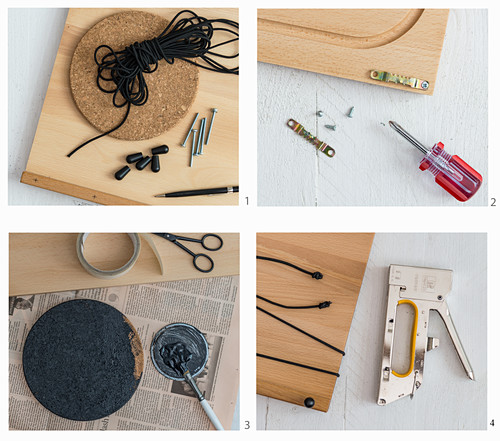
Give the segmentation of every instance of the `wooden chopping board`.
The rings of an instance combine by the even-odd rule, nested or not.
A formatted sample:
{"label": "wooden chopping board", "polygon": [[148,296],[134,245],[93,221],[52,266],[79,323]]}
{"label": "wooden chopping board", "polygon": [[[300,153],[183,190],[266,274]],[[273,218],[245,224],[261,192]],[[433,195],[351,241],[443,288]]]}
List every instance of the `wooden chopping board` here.
{"label": "wooden chopping board", "polygon": [[[155,138],[141,141],[124,141],[107,136],[90,144],[70,158],[65,157],[74,147],[99,134],[82,115],[74,104],[69,85],[69,68],[75,47],[88,29],[104,18],[124,9],[99,8],[95,9],[70,9],[61,41],[26,169],[21,178],[21,182],[102,204],[115,205],[133,204],[144,205],[238,205],[238,194],[226,194],[208,197],[201,196],[185,198],[154,198],[155,194],[192,189],[233,186],[238,184],[238,77],[234,75],[218,74],[200,68],[198,93],[188,115],[169,131]],[[189,167],[190,141],[187,148],[180,147],[192,123],[196,112],[201,113],[198,122],[205,116],[209,124],[214,106],[218,109],[209,144],[204,147],[204,155],[195,158],[193,167]],[[160,156],[161,168],[160,173],[152,173],[149,166],[140,172],[132,165],[130,173],[121,181],[114,179],[114,173],[126,165],[125,158],[128,154],[140,152],[147,156],[152,148],[163,144],[170,145],[169,154]],[[226,18],[238,21],[238,9],[199,8],[194,11],[205,18]],[[180,9],[140,9],[172,19]]]}
{"label": "wooden chopping board", "polygon": [[[239,233],[220,233],[225,245],[219,250],[214,252],[207,252],[198,244],[186,243],[188,248],[197,253],[206,253],[214,260],[214,269],[209,273],[198,272],[193,266],[192,257],[175,245],[160,237],[151,235],[151,239],[154,243],[163,263],[164,272],[162,276],[159,263],[151,247],[142,238],[140,256],[130,272],[115,279],[107,280],[94,277],[83,268],[78,259],[76,252],[77,233],[10,233],[9,238],[9,296],[34,294],[127,285],[234,275],[239,274]],[[126,234],[95,233],[88,236],[85,247],[85,258],[92,264],[101,269],[109,270],[118,268],[126,262],[133,252],[133,247]],[[202,233],[178,233],[189,237],[202,238]]]}
{"label": "wooden chopping board", "polygon": [[[324,301],[332,301],[332,306],[324,309],[289,310],[277,307],[258,299],[257,305],[283,319],[338,348],[344,350],[358,295],[360,290],[374,235],[370,233],[266,233],[257,235],[257,255],[281,259],[312,271],[320,271],[324,276],[320,281],[285,265],[267,261],[257,260],[257,294],[279,303],[293,306],[318,304]],[[314,409],[326,412],[329,406],[336,380],[335,376],[275,361],[257,357],[257,393],[303,406],[305,398],[312,397],[315,401]],[[257,352],[263,354],[338,373],[343,356],[258,310],[257,312]]]}
{"label": "wooden chopping board", "polygon": [[[442,47],[448,19],[448,10],[431,9],[261,9],[258,12],[258,60],[264,62],[331,75],[422,94],[433,95]],[[429,81],[429,88],[425,91],[394,83],[388,83],[371,79],[369,74],[373,70],[383,71]]]}

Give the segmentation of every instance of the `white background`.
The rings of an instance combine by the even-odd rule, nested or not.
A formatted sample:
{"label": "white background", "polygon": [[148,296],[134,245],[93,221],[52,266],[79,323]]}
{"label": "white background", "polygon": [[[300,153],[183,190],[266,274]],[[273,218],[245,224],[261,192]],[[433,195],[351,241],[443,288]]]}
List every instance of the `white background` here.
{"label": "white background", "polygon": [[[240,109],[241,156],[240,179],[240,207],[100,207],[8,206],[7,176],[1,195],[2,223],[1,245],[3,286],[8,290],[8,232],[46,231],[50,232],[107,231],[159,231],[163,230],[203,232],[218,231],[241,232],[241,337],[241,432],[222,435],[215,433],[186,433],[178,436],[189,440],[227,436],[236,439],[254,438],[256,423],[255,378],[255,231],[366,231],[389,232],[488,232],[488,372],[488,421],[496,417],[498,425],[498,393],[500,384],[495,373],[498,368],[498,312],[500,308],[496,270],[500,264],[498,224],[499,220],[498,208],[487,207],[477,208],[420,208],[376,207],[303,209],[305,208],[256,208],[257,146],[257,115],[256,7],[305,7],[304,3],[296,0],[286,1],[256,1],[252,4],[234,1],[214,1],[213,6],[240,7],[241,42]],[[497,74],[499,67],[496,42],[500,41],[499,29],[500,15],[493,2],[476,1],[474,7],[489,7],[489,138],[491,142],[489,153],[490,174],[489,183],[489,197],[500,197],[499,187],[495,172],[499,159],[495,128],[499,117],[498,104],[499,99]],[[350,439],[368,436],[374,440],[400,435],[410,439],[436,436],[429,432],[388,433],[375,431],[359,433],[355,431],[342,432],[318,431],[307,433],[298,431],[284,433],[279,436],[290,438],[314,437],[321,440],[339,436]],[[307,7],[408,7],[398,2],[342,2],[308,1]],[[4,352],[2,392],[3,432],[7,432],[8,395],[7,348],[5,344]],[[417,6],[452,7],[471,7],[470,2],[457,1],[453,2],[424,2]],[[8,31],[7,12],[4,6],[2,10],[2,44],[4,57],[7,52]],[[5,98],[2,108],[3,145],[8,146],[7,105]],[[67,439],[66,432],[35,435],[47,439]],[[106,6],[139,6],[133,1],[108,1]],[[3,3],[12,7],[41,5],[33,2],[13,1]],[[61,2],[54,1],[46,5],[64,7],[82,4],[71,1]],[[485,432],[475,433],[476,437],[491,438],[499,425]],[[448,435],[456,438],[470,438],[471,432],[455,432]],[[32,438],[32,433],[8,433],[11,438]],[[162,1],[149,1],[146,6],[165,7],[170,5]],[[137,433],[119,433],[121,439],[137,439]],[[271,432],[259,432],[259,437],[269,439],[277,434]],[[207,2],[191,0],[189,7],[205,6]],[[3,342],[7,342],[7,325],[2,326]],[[71,437],[83,439],[87,433],[71,433]],[[148,434],[140,435],[160,439],[166,434]],[[102,2],[88,1],[85,6],[102,6]],[[5,171],[9,160],[6,148],[4,154]],[[250,429],[244,431],[245,421],[249,421]],[[31,103],[27,103],[26,113],[30,112]],[[51,35],[51,29],[46,29],[45,36]],[[39,89],[37,93],[43,95],[46,91]]]}

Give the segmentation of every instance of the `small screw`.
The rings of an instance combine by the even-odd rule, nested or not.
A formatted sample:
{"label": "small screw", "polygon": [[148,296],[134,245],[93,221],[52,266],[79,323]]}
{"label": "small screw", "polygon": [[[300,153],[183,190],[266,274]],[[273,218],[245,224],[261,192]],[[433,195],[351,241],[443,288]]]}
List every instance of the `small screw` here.
{"label": "small screw", "polygon": [[201,131],[202,129],[201,136],[201,146],[198,153],[201,155],[203,155],[203,149],[205,133],[206,125],[206,118],[203,118],[202,121],[202,126]]}
{"label": "small screw", "polygon": [[325,129],[326,128],[330,129],[334,131],[336,130],[336,125],[325,125]]}
{"label": "small screw", "polygon": [[205,144],[208,145],[209,140],[212,129],[213,124],[215,116],[215,115],[217,112],[218,111],[217,108],[214,108],[212,109],[213,113],[207,137]]}
{"label": "small screw", "polygon": [[196,134],[198,130],[197,129],[193,129],[193,137],[191,153],[189,167],[192,167],[194,154],[195,154],[196,140]]}
{"label": "small screw", "polygon": [[319,117],[323,117],[324,114],[323,111],[319,110],[318,112],[317,110],[317,116]]}
{"label": "small screw", "polygon": [[187,142],[190,135],[193,130],[195,124],[198,118],[199,114],[198,112],[195,117],[191,127],[184,141],[181,145],[183,147],[185,147],[186,143]]}
{"label": "small screw", "polygon": [[429,87],[429,83],[427,81],[423,81],[421,85],[422,89],[427,89]]}
{"label": "small screw", "polygon": [[204,120],[206,119],[202,119],[200,123],[200,128],[199,128],[197,145],[195,153],[195,156],[199,156],[200,154],[201,145],[203,144],[203,132]]}
{"label": "small screw", "polygon": [[346,115],[350,118],[353,118],[354,107],[351,107],[351,108],[348,114]]}

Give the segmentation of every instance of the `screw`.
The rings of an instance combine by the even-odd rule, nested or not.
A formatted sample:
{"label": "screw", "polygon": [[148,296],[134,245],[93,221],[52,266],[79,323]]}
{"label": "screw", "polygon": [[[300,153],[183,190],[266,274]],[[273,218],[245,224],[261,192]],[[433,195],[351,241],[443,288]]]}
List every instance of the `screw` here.
{"label": "screw", "polygon": [[214,120],[215,116],[215,115],[217,112],[218,111],[217,108],[213,108],[212,110],[213,112],[211,122],[209,128],[208,134],[207,137],[205,144],[208,145],[209,140],[211,133]]}
{"label": "screw", "polygon": [[323,111],[319,110],[318,112],[317,110],[317,116],[319,117],[323,117],[324,114]]}
{"label": "screw", "polygon": [[202,120],[202,124],[201,131],[202,129],[201,138],[201,146],[199,146],[199,154],[202,155],[203,153],[203,149],[205,133],[206,125],[206,118],[203,118]]}
{"label": "screw", "polygon": [[351,107],[351,108],[348,114],[346,115],[350,118],[353,118],[354,107]]}
{"label": "screw", "polygon": [[423,81],[421,85],[421,86],[423,89],[427,89],[429,87],[429,83],[427,81]]}
{"label": "screw", "polygon": [[190,129],[184,141],[181,145],[183,147],[185,147],[186,143],[187,142],[190,135],[193,130],[195,124],[198,118],[199,114],[200,113],[197,113]]}
{"label": "screw", "polygon": [[326,128],[330,129],[334,131],[336,130],[336,125],[325,125],[325,129]]}
{"label": "screw", "polygon": [[196,146],[195,156],[198,156],[200,153],[201,144],[203,143],[203,118],[200,123],[200,126],[198,134],[197,147]]}
{"label": "screw", "polygon": [[193,139],[191,153],[189,166],[192,167],[194,154],[195,152],[196,139],[196,135],[197,129],[193,129]]}

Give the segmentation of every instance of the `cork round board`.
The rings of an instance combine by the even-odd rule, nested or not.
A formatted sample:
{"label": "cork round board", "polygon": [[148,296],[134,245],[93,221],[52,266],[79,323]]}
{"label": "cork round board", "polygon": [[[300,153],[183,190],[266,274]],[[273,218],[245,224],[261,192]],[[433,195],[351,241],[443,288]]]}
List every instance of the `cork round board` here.
{"label": "cork round board", "polygon": [[[119,52],[131,44],[154,38],[168,26],[169,20],[154,14],[138,11],[128,11],[109,16],[95,25],[83,36],[74,52],[70,68],[70,84],[73,97],[78,108],[91,125],[102,133],[118,125],[125,116],[126,106],[119,108],[114,107],[112,101],[113,95],[100,91],[96,84],[97,66],[94,60],[94,52],[97,47],[104,44]],[[131,140],[141,140],[153,138],[171,129],[186,115],[196,96],[199,79],[198,67],[177,58],[172,65],[160,59],[158,69],[153,73],[144,75],[149,91],[148,102],[142,106],[131,106],[130,113],[124,125],[109,135],[118,139]]]}

